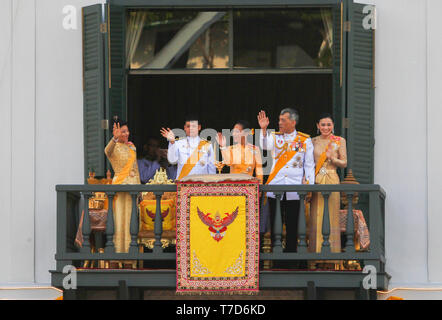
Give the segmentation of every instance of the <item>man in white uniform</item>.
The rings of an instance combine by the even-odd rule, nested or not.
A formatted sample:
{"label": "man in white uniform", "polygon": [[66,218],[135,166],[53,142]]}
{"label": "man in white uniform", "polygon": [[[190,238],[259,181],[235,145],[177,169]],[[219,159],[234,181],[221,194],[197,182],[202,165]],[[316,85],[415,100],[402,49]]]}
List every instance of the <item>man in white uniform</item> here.
{"label": "man in white uniform", "polygon": [[[261,148],[272,152],[273,162],[272,170],[267,181],[268,185],[287,185],[314,184],[315,180],[315,165],[313,153],[313,145],[309,136],[300,132],[296,131],[296,125],[299,120],[299,116],[296,110],[288,108],[281,111],[279,119],[279,126],[280,132],[274,132],[270,134],[267,130],[269,123],[269,119],[264,111],[261,111],[258,116],[258,121],[262,131],[260,139]],[[298,194],[294,192],[286,192],[281,199],[281,210],[286,226],[286,252],[296,252],[297,248],[298,226],[298,222],[300,203]],[[268,195],[271,213],[271,230],[273,233],[273,227],[275,219],[276,207],[275,195],[269,192]]]}
{"label": "man in white uniform", "polygon": [[167,156],[168,160],[171,164],[178,164],[177,171],[177,181],[188,175],[205,174],[216,174],[216,168],[214,163],[215,159],[213,148],[209,142],[200,138],[199,134],[201,127],[196,117],[187,117],[184,128],[187,137],[176,140],[175,135],[170,128],[162,128],[160,131],[163,137],[167,138],[169,142],[168,152]]}

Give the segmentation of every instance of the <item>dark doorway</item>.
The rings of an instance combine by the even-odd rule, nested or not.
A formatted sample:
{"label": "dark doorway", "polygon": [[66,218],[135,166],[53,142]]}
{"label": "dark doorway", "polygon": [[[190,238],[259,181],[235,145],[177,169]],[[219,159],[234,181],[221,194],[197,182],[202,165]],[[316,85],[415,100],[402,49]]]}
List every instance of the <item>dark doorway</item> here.
{"label": "dark doorway", "polygon": [[278,129],[278,118],[280,110],[287,107],[294,107],[300,112],[300,121],[296,128],[300,131],[315,136],[316,132],[315,120],[320,113],[325,112],[332,113],[332,74],[194,74],[168,75],[130,75],[128,82],[128,119],[131,131],[131,139],[136,145],[138,150],[142,150],[141,145],[145,143],[148,136],[156,136],[162,138],[162,146],[166,147],[167,143],[159,134],[160,127],[183,128],[185,116],[190,113],[200,116],[202,128],[212,128],[219,131],[226,128],[232,128],[235,122],[242,119],[247,120],[257,129],[259,128],[257,121],[258,112],[262,109],[268,113],[271,122],[270,128]]}

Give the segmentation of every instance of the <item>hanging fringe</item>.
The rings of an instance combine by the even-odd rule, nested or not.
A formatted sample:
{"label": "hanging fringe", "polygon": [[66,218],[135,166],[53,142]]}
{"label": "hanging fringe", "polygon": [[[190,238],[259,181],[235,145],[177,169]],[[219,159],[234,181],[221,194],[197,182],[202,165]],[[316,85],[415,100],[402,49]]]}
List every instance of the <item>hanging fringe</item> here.
{"label": "hanging fringe", "polygon": [[177,297],[178,296],[232,296],[236,295],[247,296],[255,296],[259,295],[259,291],[247,291],[241,290],[243,291],[187,291],[183,292],[185,291],[176,292]]}

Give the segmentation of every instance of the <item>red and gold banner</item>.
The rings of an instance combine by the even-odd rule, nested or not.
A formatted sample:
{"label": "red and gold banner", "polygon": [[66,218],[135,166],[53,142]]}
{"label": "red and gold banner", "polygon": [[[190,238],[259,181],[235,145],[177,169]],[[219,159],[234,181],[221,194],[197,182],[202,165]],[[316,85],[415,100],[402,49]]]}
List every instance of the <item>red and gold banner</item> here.
{"label": "red and gold banner", "polygon": [[[143,200],[140,204],[140,231],[154,231],[154,222],[156,215],[156,200]],[[175,199],[170,199],[168,200],[161,200],[161,213],[163,221],[163,230],[175,230],[176,223],[175,220]]]}
{"label": "red and gold banner", "polygon": [[239,182],[195,183],[183,182],[178,184],[176,219],[177,223],[177,293],[211,294],[215,293],[226,294],[253,294],[259,290],[259,182]]}

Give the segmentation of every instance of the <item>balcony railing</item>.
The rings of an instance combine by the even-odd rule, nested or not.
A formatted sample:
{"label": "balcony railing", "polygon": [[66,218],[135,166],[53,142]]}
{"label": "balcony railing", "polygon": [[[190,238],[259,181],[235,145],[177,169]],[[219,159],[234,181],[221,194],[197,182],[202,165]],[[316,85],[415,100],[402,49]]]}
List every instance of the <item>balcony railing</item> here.
{"label": "balcony railing", "polygon": [[[361,266],[372,266],[368,274],[360,271],[280,270],[260,270],[260,289],[335,288],[357,289],[366,297],[374,297],[375,291],[372,287],[368,288],[362,284],[368,275],[374,277],[378,290],[387,288],[389,276],[385,272],[385,192],[379,185],[312,185],[274,186],[265,185],[260,187],[260,191],[273,192],[276,196],[276,216],[273,228],[274,240],[271,253],[261,253],[260,259],[268,261],[282,260],[299,261],[337,260],[360,261]],[[65,276],[62,269],[67,265],[81,267],[84,261],[134,260],[147,262],[176,261],[176,255],[172,252],[165,252],[161,241],[163,232],[161,212],[161,197],[166,192],[176,192],[176,185],[60,185],[56,187],[57,193],[57,251],[55,257],[57,264],[56,270],[51,271],[53,285],[62,289]],[[312,253],[307,251],[307,242],[304,198],[311,192],[320,192],[326,200],[332,192],[338,192],[348,197],[346,240],[341,253],[331,253],[329,240],[330,228],[328,202],[324,200],[323,240],[321,253]],[[130,288],[176,288],[176,272],[172,269],[83,269],[77,273],[77,287],[117,287],[123,283]],[[127,192],[133,197],[130,227],[131,241],[129,253],[115,253],[113,241],[114,226],[113,217],[113,199],[117,192]],[[283,227],[280,200],[284,192],[298,192],[301,200],[298,228],[298,248],[296,253],[284,252],[282,243]],[[104,249],[103,253],[91,253],[90,240],[91,234],[88,199],[96,192],[104,192],[108,198],[108,210]],[[154,226],[154,245],[151,252],[140,252],[138,242],[139,222],[137,198],[141,192],[152,192],[156,198],[156,216]],[[354,238],[354,224],[352,199],[356,194],[361,198],[360,204],[370,233],[370,245],[367,250],[359,251],[355,249]],[[82,228],[84,241],[81,250],[74,245],[75,238],[82,210],[85,211]]]}

